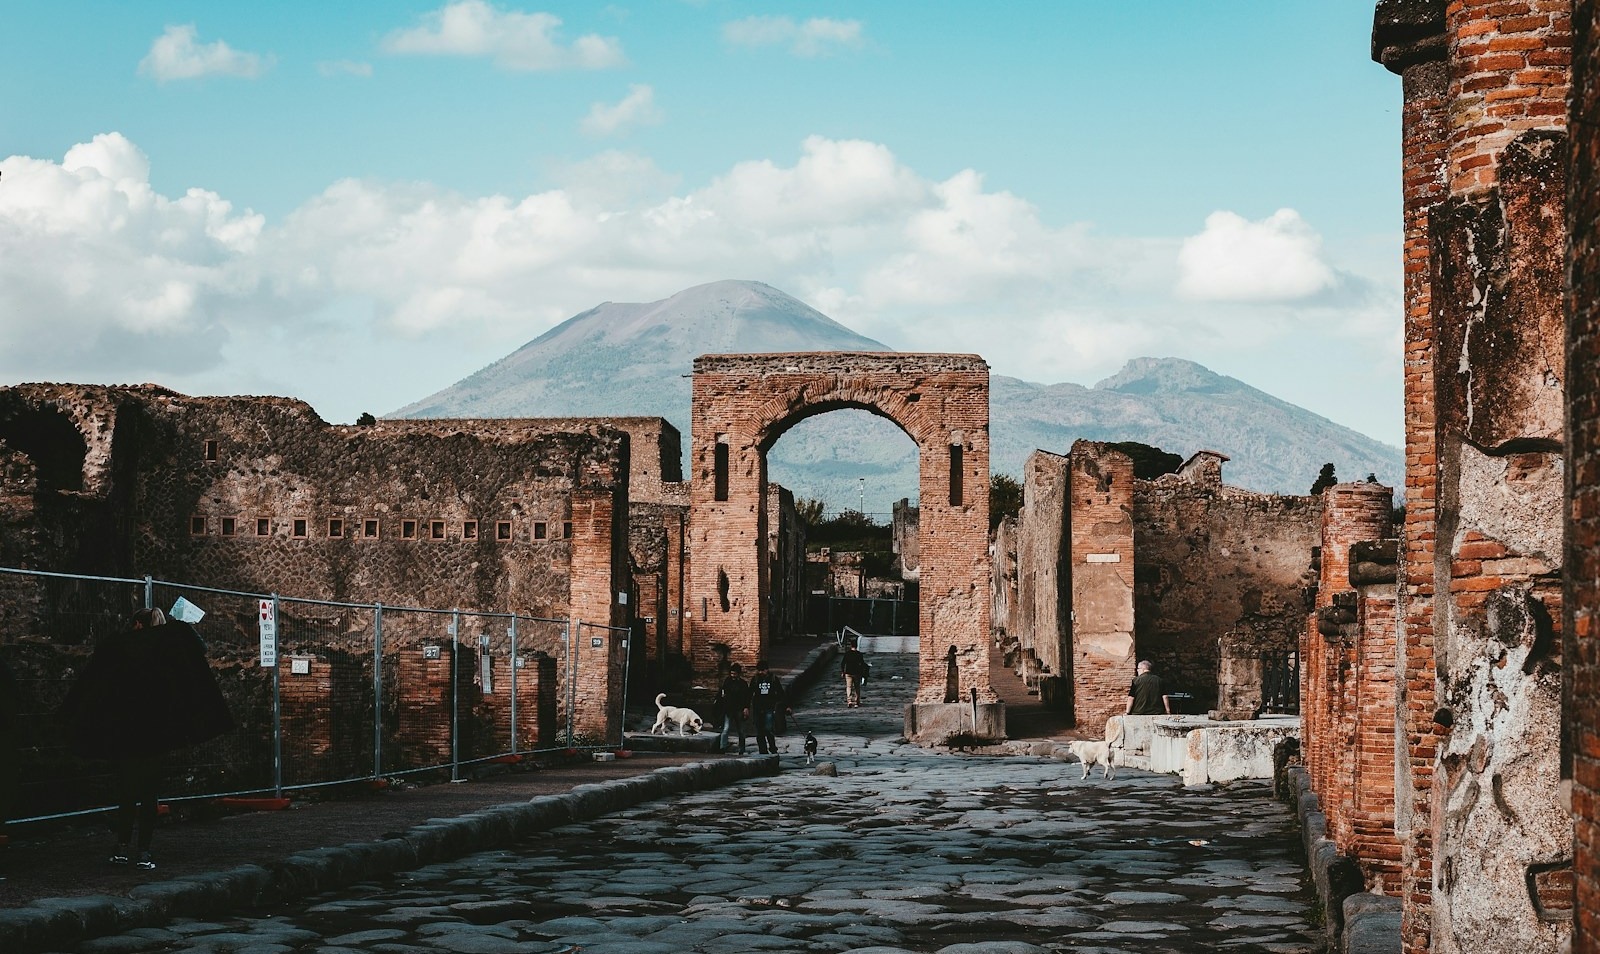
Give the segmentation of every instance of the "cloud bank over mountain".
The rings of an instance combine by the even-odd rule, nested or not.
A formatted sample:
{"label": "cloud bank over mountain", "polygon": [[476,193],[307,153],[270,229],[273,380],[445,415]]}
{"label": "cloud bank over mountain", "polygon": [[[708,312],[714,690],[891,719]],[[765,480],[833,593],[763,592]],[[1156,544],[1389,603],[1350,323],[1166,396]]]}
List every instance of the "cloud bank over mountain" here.
{"label": "cloud bank over mountain", "polygon": [[[932,178],[906,164],[880,142],[810,136],[790,162],[738,161],[703,185],[685,187],[643,155],[613,150],[566,169],[561,186],[525,195],[461,195],[427,183],[343,178],[273,222],[204,188],[165,196],[135,142],[108,132],[56,159],[11,156],[0,163],[0,376],[13,380],[81,378],[86,368],[118,380],[157,380],[193,393],[286,393],[306,398],[333,421],[396,405],[446,385],[599,300],[651,301],[730,274],[754,276],[790,290],[861,333],[900,350],[980,353],[1000,373],[1036,382],[1099,378],[1152,350],[1232,367],[1257,355],[1265,383],[1292,396],[1326,387],[1312,370],[1334,362],[1355,386],[1337,408],[1346,421],[1390,413],[1364,406],[1368,375],[1398,394],[1398,307],[1394,289],[1354,276],[1326,258],[1313,226],[1288,209],[1258,221],[1219,211],[1192,237],[1117,235],[1089,223],[1049,224],[1025,198],[989,187],[976,169]],[[463,51],[476,33],[441,21],[419,28]],[[1306,355],[1303,368],[1280,357],[1289,341]]]}

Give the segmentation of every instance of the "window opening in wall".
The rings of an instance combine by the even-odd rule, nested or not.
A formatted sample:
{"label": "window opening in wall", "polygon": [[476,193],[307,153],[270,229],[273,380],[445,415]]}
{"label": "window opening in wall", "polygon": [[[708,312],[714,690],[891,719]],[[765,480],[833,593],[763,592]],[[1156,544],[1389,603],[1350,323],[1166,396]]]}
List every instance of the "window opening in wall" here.
{"label": "window opening in wall", "polygon": [[193,536],[202,536],[206,534],[207,530],[207,518],[204,516],[191,516],[190,525],[190,534]]}
{"label": "window opening in wall", "polygon": [[533,527],[533,537],[537,540],[542,540],[547,538],[547,524],[543,521],[535,521]]}
{"label": "window opening in wall", "polygon": [[403,539],[414,539],[417,537],[418,523],[416,520],[402,520],[401,535]]}
{"label": "window opening in wall", "polygon": [[342,518],[330,518],[327,525],[327,536],[330,538],[342,538],[344,535],[344,523]]}
{"label": "window opening in wall", "polygon": [[375,518],[368,518],[363,521],[362,536],[366,538],[376,538],[380,536],[381,526],[380,521]]}
{"label": "window opening in wall", "polygon": [[563,521],[562,526],[562,538],[570,539],[573,535],[573,526],[572,521]]}
{"label": "window opening in wall", "polygon": [[270,535],[271,529],[271,523],[269,518],[257,518],[256,523],[256,536],[265,536]]}
{"label": "window opening in wall", "polygon": [[301,518],[295,518],[293,522],[292,536],[299,538],[303,538],[308,536],[308,520]]}
{"label": "window opening in wall", "polygon": [[963,449],[961,444],[950,444],[949,492],[949,502],[951,506],[963,506]]}
{"label": "window opening in wall", "polygon": [[714,449],[714,499],[720,503],[729,500],[729,445],[719,440]]}
{"label": "window opening in wall", "polygon": [[222,517],[220,521],[220,531],[222,536],[232,536],[236,535],[237,529],[237,523],[236,518],[230,517]]}
{"label": "window opening in wall", "polygon": [[218,460],[219,452],[219,442],[216,440],[204,440],[204,459],[207,461],[214,461]]}
{"label": "window opening in wall", "polygon": [[432,520],[429,526],[429,535],[432,540],[444,540],[446,537],[446,523],[442,520]]}
{"label": "window opening in wall", "polygon": [[474,520],[463,521],[462,530],[462,539],[467,540],[474,540],[478,538],[478,522]]}
{"label": "window opening in wall", "polygon": [[512,525],[510,521],[497,521],[495,531],[497,540],[508,541],[512,539]]}

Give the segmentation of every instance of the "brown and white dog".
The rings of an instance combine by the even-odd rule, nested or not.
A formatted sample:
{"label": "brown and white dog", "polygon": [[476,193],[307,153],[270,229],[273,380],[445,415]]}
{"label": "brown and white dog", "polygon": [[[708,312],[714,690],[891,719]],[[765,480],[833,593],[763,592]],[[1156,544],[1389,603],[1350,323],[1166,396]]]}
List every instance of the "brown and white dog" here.
{"label": "brown and white dog", "polygon": [[658,715],[650,731],[653,734],[665,734],[669,722],[677,724],[679,736],[687,735],[686,728],[698,734],[704,727],[704,720],[693,710],[686,707],[664,705],[665,693],[659,693],[655,700],[658,710]]}

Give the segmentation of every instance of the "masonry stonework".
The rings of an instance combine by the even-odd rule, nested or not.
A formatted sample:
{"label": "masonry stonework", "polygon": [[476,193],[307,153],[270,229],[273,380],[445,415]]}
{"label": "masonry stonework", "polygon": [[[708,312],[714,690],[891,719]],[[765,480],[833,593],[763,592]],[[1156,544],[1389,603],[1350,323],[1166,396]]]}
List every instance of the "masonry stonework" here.
{"label": "masonry stonework", "polygon": [[921,560],[919,704],[945,703],[953,665],[957,692],[964,700],[973,689],[985,705],[997,701],[989,682],[988,521],[988,367],[976,356],[885,353],[806,353],[759,355],[710,355],[695,359],[691,469],[691,609],[694,613],[696,673],[713,673],[720,649],[748,668],[767,647],[771,624],[763,608],[771,583],[763,555],[768,537],[766,453],[785,431],[807,417],[848,407],[867,410],[893,420],[918,444],[920,464],[919,548]]}

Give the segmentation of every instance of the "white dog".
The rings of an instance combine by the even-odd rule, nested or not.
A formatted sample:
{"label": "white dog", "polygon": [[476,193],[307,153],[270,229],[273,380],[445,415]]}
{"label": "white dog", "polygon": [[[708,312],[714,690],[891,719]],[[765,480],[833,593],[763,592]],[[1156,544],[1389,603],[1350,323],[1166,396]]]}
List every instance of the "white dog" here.
{"label": "white dog", "polygon": [[677,723],[679,736],[687,735],[685,729],[691,729],[695,733],[699,733],[704,725],[704,721],[692,708],[664,705],[665,693],[659,693],[655,700],[658,710],[658,715],[651,729],[652,734],[658,733],[665,734],[669,722]]}
{"label": "white dog", "polygon": [[1068,744],[1068,748],[1083,765],[1083,774],[1080,778],[1087,778],[1093,765],[1101,765],[1103,769],[1103,778],[1110,779],[1115,777],[1115,764],[1114,749],[1108,741],[1073,741]]}

